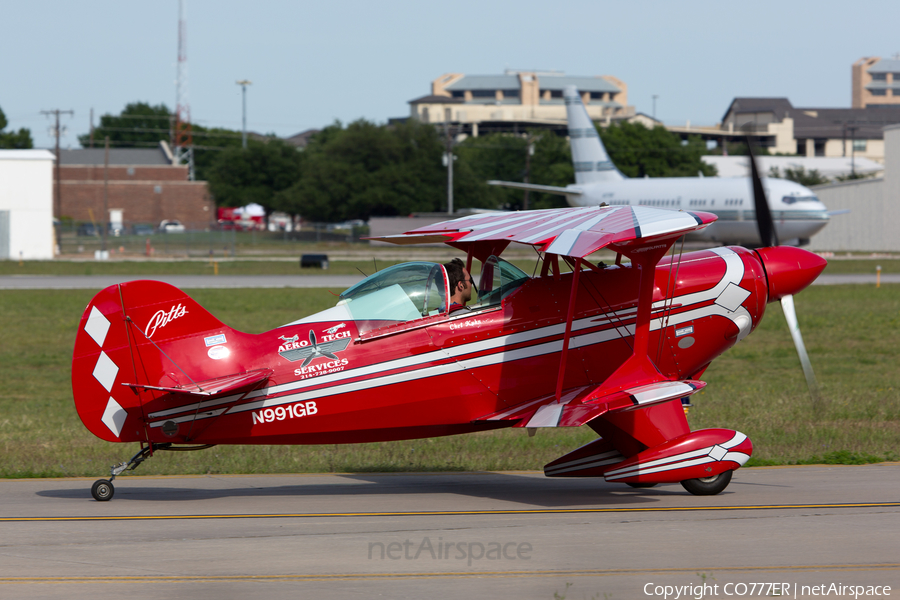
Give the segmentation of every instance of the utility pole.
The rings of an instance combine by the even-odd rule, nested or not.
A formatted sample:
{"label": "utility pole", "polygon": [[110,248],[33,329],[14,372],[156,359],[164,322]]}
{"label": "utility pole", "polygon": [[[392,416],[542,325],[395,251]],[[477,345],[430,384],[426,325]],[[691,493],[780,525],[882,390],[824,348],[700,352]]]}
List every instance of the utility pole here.
{"label": "utility pole", "polygon": [[655,94],[653,96],[652,94],[653,106],[653,113],[652,115],[654,120],[656,120],[656,101],[659,96]]}
{"label": "utility pole", "polygon": [[450,216],[454,213],[453,198],[453,164],[455,157],[452,152],[453,140],[450,127],[445,120],[446,151],[444,155],[444,164],[448,169],[448,181],[447,186],[448,208],[447,212]]}
{"label": "utility pole", "polygon": [[236,84],[242,86],[242,148],[247,149],[247,140],[246,117],[246,93],[248,85],[252,85],[251,80],[236,80]]}
{"label": "utility pole", "polygon": [[[526,155],[526,162],[524,178],[524,183],[530,183],[530,166],[531,158],[535,152],[535,142],[539,140],[541,136],[536,136],[530,133],[529,133],[527,138]],[[529,191],[527,188],[524,192],[523,203],[523,210],[529,210]]]}
{"label": "utility pole", "polygon": [[108,221],[109,217],[108,200],[108,179],[109,157],[109,137],[106,135],[105,140],[104,177],[104,192],[103,196],[104,200],[104,217],[102,220],[102,236],[101,257],[105,258],[105,253],[107,250],[107,235],[109,226]]}
{"label": "utility pole", "polygon": [[[56,159],[55,172],[56,176],[55,187],[54,215],[57,219],[61,219],[61,198],[60,175],[60,139],[62,132],[60,126],[60,115],[67,115],[74,116],[74,111],[71,110],[65,111],[58,109],[42,111],[40,112],[48,116],[53,115],[55,118],[55,124],[53,128],[55,139],[55,147]],[[59,243],[59,231],[57,231],[57,243]]]}

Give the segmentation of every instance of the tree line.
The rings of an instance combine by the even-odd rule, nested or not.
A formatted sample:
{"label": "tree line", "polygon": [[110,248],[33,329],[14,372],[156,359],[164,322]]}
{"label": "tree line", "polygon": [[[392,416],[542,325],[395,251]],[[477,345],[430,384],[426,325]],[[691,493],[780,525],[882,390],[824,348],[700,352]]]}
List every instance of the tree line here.
{"label": "tree line", "polygon": [[29,149],[33,148],[33,139],[32,141],[30,130],[26,128],[21,128],[17,131],[5,132],[8,122],[4,112],[0,108],[0,149]]}
{"label": "tree line", "polygon": [[[444,158],[448,141],[443,129],[414,120],[383,125],[361,119],[345,125],[337,121],[313,135],[302,151],[273,135],[249,137],[247,149],[242,147],[241,131],[192,125],[196,179],[207,180],[217,206],[242,206],[252,202],[262,205],[267,212],[282,211],[311,221],[332,222],[447,210],[447,170]],[[530,131],[523,135],[499,133],[470,137],[453,145],[454,208],[522,209],[524,192],[488,185],[487,180],[523,181],[561,187],[575,181],[568,139],[551,131]],[[643,177],[715,175],[715,168],[702,162],[701,157],[709,152],[699,136],[685,143],[661,126],[649,129],[641,124],[623,122],[597,129],[614,163],[628,177]],[[128,104],[119,115],[103,115],[93,133],[78,136],[81,146],[102,147],[107,136],[112,147],[151,147],[169,139],[174,115],[167,106],[137,102]],[[565,199],[557,195],[529,193],[528,208],[565,207]],[[0,141],[18,134],[1,134],[6,123],[0,111]]]}

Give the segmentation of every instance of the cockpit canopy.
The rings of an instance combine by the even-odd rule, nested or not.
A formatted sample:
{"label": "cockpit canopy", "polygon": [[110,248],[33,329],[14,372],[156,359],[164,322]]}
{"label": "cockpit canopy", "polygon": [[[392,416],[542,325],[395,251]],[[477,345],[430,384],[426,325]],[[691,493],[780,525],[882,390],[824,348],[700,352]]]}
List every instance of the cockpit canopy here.
{"label": "cockpit canopy", "polygon": [[[340,294],[338,305],[346,309],[362,334],[377,328],[436,315],[449,313],[450,293],[447,273],[442,264],[419,261],[391,266],[368,277]],[[528,275],[510,263],[495,256],[490,256],[483,265],[478,288],[478,300],[468,305],[472,311],[483,310],[500,304],[502,299],[529,279]]]}
{"label": "cockpit canopy", "polygon": [[426,262],[410,262],[389,267],[370,276],[340,294],[340,304],[347,304],[354,320],[385,319],[395,321],[406,321],[447,311],[448,303],[448,295],[446,271],[441,264]]}

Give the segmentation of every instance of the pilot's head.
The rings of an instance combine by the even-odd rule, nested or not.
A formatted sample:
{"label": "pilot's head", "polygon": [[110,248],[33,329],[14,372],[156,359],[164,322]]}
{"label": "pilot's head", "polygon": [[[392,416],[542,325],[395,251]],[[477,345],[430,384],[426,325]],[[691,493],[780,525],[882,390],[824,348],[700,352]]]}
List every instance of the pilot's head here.
{"label": "pilot's head", "polygon": [[466,304],[472,298],[473,281],[462,260],[458,258],[455,258],[449,262],[444,264],[448,276],[448,280],[451,297],[450,299],[451,303]]}

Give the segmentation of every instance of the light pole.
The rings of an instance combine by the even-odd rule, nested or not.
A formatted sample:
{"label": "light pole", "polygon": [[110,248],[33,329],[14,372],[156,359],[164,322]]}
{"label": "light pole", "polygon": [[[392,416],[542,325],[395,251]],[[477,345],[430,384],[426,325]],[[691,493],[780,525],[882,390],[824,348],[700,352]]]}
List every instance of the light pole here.
{"label": "light pole", "polygon": [[445,120],[446,151],[443,156],[443,160],[444,166],[448,168],[447,195],[448,215],[453,215],[454,211],[453,198],[453,162],[457,159],[453,152],[453,137],[450,128]]}
{"label": "light pole", "polygon": [[246,92],[247,86],[253,83],[249,80],[238,80],[235,84],[242,86],[242,146],[245,150],[247,147],[246,118]]}

